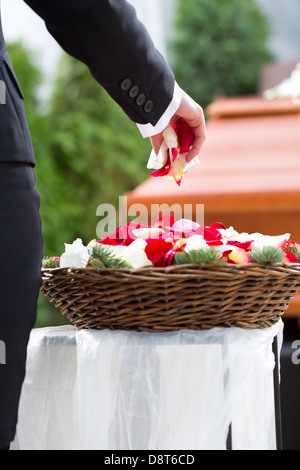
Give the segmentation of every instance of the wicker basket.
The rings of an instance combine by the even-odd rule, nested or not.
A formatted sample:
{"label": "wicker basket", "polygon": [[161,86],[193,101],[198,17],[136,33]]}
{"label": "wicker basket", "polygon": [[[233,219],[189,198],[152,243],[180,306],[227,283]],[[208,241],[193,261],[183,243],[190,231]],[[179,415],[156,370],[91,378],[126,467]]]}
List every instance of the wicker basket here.
{"label": "wicker basket", "polygon": [[77,329],[114,329],[157,332],[172,331],[183,329],[201,330],[219,327],[259,328],[270,326],[277,322],[300,288],[300,264],[263,266],[254,264],[240,265],[227,264],[225,265],[179,265],[166,268],[143,268],[136,270],[106,269],[90,269],[62,268],[43,270],[43,282],[41,290],[53,302]]}

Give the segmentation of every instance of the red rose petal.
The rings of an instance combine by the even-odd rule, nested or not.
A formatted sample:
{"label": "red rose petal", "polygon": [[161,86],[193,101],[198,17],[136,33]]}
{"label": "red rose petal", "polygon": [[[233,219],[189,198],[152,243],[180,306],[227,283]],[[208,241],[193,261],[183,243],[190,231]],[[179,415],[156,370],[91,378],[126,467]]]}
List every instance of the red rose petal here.
{"label": "red rose petal", "polygon": [[213,227],[204,227],[204,233],[203,235],[205,240],[207,241],[220,240],[222,237],[221,233]]}
{"label": "red rose petal", "polygon": [[193,144],[195,139],[195,135],[194,131],[183,119],[179,119],[174,123],[172,125],[176,132],[178,139],[180,150],[180,154],[183,154],[188,152],[190,148]]}
{"label": "red rose petal", "polygon": [[248,253],[244,250],[240,248],[237,248],[233,250],[228,255],[229,260],[233,261],[236,264],[248,264],[251,262]]}
{"label": "red rose petal", "polygon": [[231,245],[235,246],[239,248],[241,248],[247,251],[252,243],[253,241],[254,240],[250,241],[243,242],[235,241],[230,241],[232,240],[226,242],[227,245]]}
{"label": "red rose petal", "polygon": [[164,261],[166,255],[172,247],[172,243],[166,242],[165,240],[159,239],[151,239],[147,244],[145,248],[145,252],[149,260],[155,265],[160,261]]}
{"label": "red rose petal", "polygon": [[170,154],[171,152],[171,159],[173,163],[174,161],[178,156],[179,154],[179,149],[177,148],[172,148]]}
{"label": "red rose petal", "polygon": [[290,263],[298,263],[298,260],[295,254],[289,251],[288,250],[285,254],[285,258],[284,258],[283,262]]}
{"label": "red rose petal", "polygon": [[175,220],[173,215],[164,215],[154,220],[152,224],[152,227],[155,228],[163,228],[161,229],[172,227],[174,224]]}
{"label": "red rose petal", "polygon": [[151,176],[156,177],[160,177],[165,176],[169,174],[171,167],[171,163],[169,155],[166,164],[161,168],[157,170],[152,173],[151,172]]}
{"label": "red rose petal", "polygon": [[137,237],[133,234],[133,230],[140,228],[147,228],[146,225],[137,224],[133,222],[129,222],[128,224],[119,226],[116,230],[106,237],[102,239],[99,243],[110,245],[124,245],[129,246]]}
{"label": "red rose petal", "polygon": [[223,224],[219,222],[216,222],[212,224],[211,227],[211,228],[218,229],[226,229],[226,228]]}

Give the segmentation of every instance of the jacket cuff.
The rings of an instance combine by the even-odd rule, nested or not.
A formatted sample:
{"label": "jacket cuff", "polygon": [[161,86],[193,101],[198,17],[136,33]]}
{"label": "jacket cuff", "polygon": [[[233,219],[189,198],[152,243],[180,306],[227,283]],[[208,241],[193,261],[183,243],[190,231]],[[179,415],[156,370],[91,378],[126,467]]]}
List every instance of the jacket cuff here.
{"label": "jacket cuff", "polygon": [[169,123],[171,119],[179,108],[182,98],[182,91],[176,81],[175,83],[173,97],[171,102],[168,107],[155,126],[149,123],[145,124],[137,124],[139,130],[144,138],[150,137],[160,133],[164,130]]}

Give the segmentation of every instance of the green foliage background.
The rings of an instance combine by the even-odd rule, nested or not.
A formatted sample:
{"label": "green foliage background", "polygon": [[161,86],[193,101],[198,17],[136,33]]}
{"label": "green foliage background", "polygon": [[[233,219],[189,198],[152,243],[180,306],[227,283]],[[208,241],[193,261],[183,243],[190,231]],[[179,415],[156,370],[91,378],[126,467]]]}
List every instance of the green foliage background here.
{"label": "green foliage background", "polygon": [[[59,65],[53,91],[47,100],[41,100],[39,92],[44,78],[39,68],[36,53],[20,43],[6,45],[25,97],[25,106],[37,161],[37,187],[42,199],[41,211],[44,239],[44,256],[58,256],[64,251],[64,243],[70,243],[78,237],[87,243],[96,236],[97,217],[96,210],[100,204],[109,203],[117,207],[120,196],[134,188],[149,176],[146,164],[151,148],[150,141],[142,139],[136,125],[130,121],[119,107],[93,79],[85,65],[64,54]],[[219,94],[236,94],[255,93],[259,69],[270,57],[266,45],[268,34],[267,24],[253,0],[178,0],[176,35],[172,48],[172,65],[178,82],[190,95],[204,107]],[[67,322],[42,295],[39,302],[37,326],[54,325]]]}
{"label": "green foliage background", "polygon": [[268,38],[271,31],[267,21],[254,0],[179,0],[176,15],[176,34],[172,46],[174,62],[173,68],[179,85],[200,104],[205,107],[218,96],[252,94],[256,93],[258,77],[261,69],[271,58],[267,43]]}
{"label": "green foliage background", "polygon": [[[99,205],[105,203],[118,207],[119,197],[132,189],[147,178],[149,174],[146,165],[151,149],[150,141],[142,138],[135,124],[128,119],[121,109],[93,79],[86,66],[67,55],[63,55],[58,71],[52,94],[45,103],[38,99],[40,87],[43,81],[43,77],[37,65],[37,58],[34,53],[20,43],[13,43],[7,47],[25,97],[24,103],[30,128],[37,161],[36,171],[37,181],[37,189],[41,195],[41,212],[44,240],[44,256],[59,256],[64,250],[64,243],[71,243],[78,237],[87,243],[96,236],[97,217],[96,210]],[[37,326],[43,326],[49,324],[65,322],[59,313],[41,295]]]}

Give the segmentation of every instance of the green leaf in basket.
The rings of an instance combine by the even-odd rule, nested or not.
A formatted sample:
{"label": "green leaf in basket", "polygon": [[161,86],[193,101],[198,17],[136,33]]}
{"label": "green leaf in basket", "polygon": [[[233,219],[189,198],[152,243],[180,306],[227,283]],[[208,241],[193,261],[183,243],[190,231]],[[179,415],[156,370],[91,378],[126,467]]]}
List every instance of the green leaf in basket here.
{"label": "green leaf in basket", "polygon": [[218,252],[213,246],[208,248],[204,248],[197,250],[192,250],[188,252],[176,252],[174,259],[176,264],[200,264],[217,263],[226,262],[222,258],[222,253]]}
{"label": "green leaf in basket", "polygon": [[253,249],[249,254],[250,259],[252,263],[269,264],[275,264],[280,263],[282,262],[284,257],[284,253],[281,248],[272,246],[266,246],[262,248]]}
{"label": "green leaf in basket", "polygon": [[60,267],[60,258],[56,257],[52,257],[54,258],[46,258],[42,260],[42,268],[45,269],[51,269]]}
{"label": "green leaf in basket", "polygon": [[90,267],[97,268],[110,268],[127,269],[131,267],[125,261],[118,258],[110,252],[106,245],[99,244],[99,245],[93,248],[91,256],[88,263]]}

